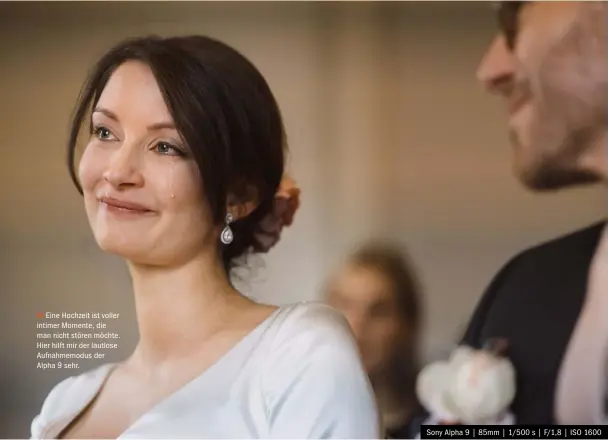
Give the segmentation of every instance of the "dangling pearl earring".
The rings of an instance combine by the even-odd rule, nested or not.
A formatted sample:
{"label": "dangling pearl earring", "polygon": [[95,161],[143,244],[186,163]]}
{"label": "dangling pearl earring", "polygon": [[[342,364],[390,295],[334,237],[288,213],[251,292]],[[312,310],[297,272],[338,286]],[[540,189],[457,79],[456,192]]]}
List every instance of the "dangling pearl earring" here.
{"label": "dangling pearl earring", "polygon": [[231,213],[227,213],[225,221],[225,226],[221,233],[221,234],[220,238],[222,243],[226,245],[230,244],[233,240],[234,237],[232,229],[230,227],[231,222],[232,224],[233,218],[233,217]]}

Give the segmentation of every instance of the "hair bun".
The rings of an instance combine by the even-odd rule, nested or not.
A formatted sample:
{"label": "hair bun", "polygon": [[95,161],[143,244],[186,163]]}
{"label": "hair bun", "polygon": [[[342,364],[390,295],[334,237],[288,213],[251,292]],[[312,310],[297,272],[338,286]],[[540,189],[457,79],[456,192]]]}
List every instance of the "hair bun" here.
{"label": "hair bun", "polygon": [[275,197],[272,209],[259,223],[254,233],[252,246],[254,251],[259,253],[263,253],[267,252],[279,242],[283,228],[290,226],[293,222],[296,212],[300,206],[300,197],[301,191],[297,186],[295,181],[290,176],[284,176],[280,184],[279,189]]}

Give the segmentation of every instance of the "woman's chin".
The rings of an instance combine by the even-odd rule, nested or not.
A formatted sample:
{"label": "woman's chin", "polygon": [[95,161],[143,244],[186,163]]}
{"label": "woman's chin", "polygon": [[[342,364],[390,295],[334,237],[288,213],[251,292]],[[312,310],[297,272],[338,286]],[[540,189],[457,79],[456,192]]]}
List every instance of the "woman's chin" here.
{"label": "woman's chin", "polygon": [[152,264],[151,262],[145,261],[150,259],[150,247],[125,237],[109,237],[107,236],[102,238],[96,237],[97,243],[101,250],[109,254],[115,255],[135,263],[142,264]]}
{"label": "woman's chin", "polygon": [[184,255],[178,252],[162,251],[150,243],[119,241],[106,240],[97,240],[100,249],[106,253],[120,257],[134,265],[140,266],[169,267],[176,266],[182,263],[184,259]]}

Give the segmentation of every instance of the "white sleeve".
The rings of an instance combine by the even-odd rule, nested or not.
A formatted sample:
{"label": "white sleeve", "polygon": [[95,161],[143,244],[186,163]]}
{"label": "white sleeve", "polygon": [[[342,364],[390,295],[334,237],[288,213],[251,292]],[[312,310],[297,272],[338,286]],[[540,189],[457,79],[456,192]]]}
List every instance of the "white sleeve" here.
{"label": "white sleeve", "polygon": [[30,439],[41,439],[51,437],[54,435],[52,431],[56,426],[57,421],[73,414],[83,408],[92,398],[96,394],[101,382],[105,377],[109,369],[113,364],[108,363],[79,375],[71,376],[66,378],[54,386],[43,402],[40,412],[32,421],[30,429]]}
{"label": "white sleeve", "polygon": [[297,325],[286,326],[279,332],[270,357],[264,381],[265,385],[269,436],[273,438],[305,438],[328,439],[338,438],[361,439],[377,439],[381,437],[379,415],[371,387],[363,367],[349,327],[344,318],[328,307],[318,306],[308,310],[297,319]]}
{"label": "white sleeve", "polygon": [[57,412],[61,411],[63,406],[65,405],[64,398],[67,389],[70,388],[75,381],[75,377],[68,377],[57,384],[53,387],[43,402],[40,412],[34,418],[30,427],[30,439],[43,439],[49,425],[54,418]]}

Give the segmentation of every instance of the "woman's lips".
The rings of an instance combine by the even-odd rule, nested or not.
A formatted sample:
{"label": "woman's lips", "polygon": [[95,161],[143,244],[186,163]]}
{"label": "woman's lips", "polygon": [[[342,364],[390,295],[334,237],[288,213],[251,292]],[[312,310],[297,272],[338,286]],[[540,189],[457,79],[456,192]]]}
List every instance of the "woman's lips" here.
{"label": "woman's lips", "polygon": [[103,197],[99,199],[100,204],[109,212],[125,214],[132,215],[141,215],[150,214],[154,212],[141,204],[114,198],[107,197]]}

